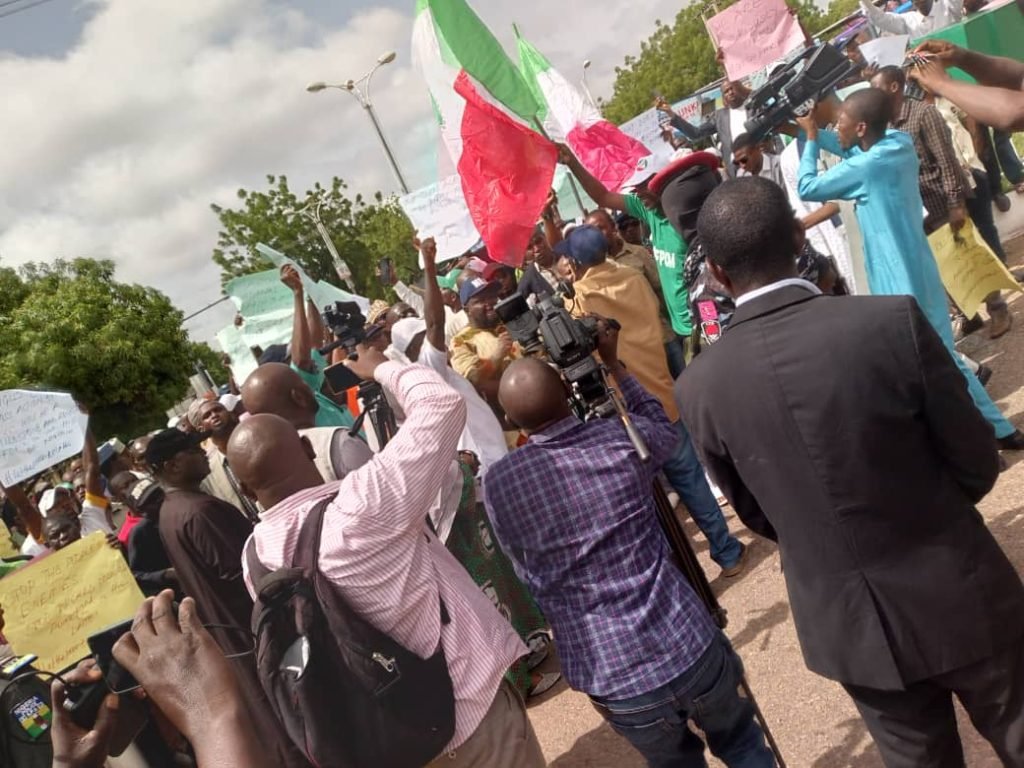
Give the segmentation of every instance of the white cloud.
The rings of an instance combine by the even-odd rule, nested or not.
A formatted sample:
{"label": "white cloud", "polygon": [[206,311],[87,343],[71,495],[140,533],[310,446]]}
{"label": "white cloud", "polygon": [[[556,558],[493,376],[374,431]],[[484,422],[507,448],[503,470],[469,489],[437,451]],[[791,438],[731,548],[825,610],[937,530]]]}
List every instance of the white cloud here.
{"label": "white cloud", "polygon": [[[7,265],[82,255],[115,259],[120,278],[150,284],[166,292],[187,313],[219,298],[218,269],[209,261],[218,226],[209,203],[233,205],[237,187],[262,188],[266,173],[286,173],[297,190],[339,174],[357,191],[394,190],[394,183],[364,114],[354,100],[337,91],[308,95],[303,86],[314,79],[338,80],[361,72],[385,49],[399,51],[398,62],[380,70],[374,81],[374,101],[411,185],[432,181],[436,142],[429,102],[418,74],[408,69],[412,1],[405,12],[383,7],[359,10],[342,26],[324,27],[315,19],[270,0],[104,0],[70,51],[53,58],[0,57],[0,90],[5,96],[3,148],[0,152],[0,254]],[[668,20],[679,6],[664,0],[647,3],[642,15],[629,5],[608,3],[601,10],[580,0],[559,3],[559,22],[552,26],[550,4],[537,0],[479,5],[483,17],[513,53],[511,23],[518,18],[524,33],[573,79],[579,76],[583,59],[592,58],[591,87],[597,93],[609,93],[615,66],[651,32],[657,14]],[[188,325],[195,338],[208,339],[230,319],[230,309],[223,307]]]}

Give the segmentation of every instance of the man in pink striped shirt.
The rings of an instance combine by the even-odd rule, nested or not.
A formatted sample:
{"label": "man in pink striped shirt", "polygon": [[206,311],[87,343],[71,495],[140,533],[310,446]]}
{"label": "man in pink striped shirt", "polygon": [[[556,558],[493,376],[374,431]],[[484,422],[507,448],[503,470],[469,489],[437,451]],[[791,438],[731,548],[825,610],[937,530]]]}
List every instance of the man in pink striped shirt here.
{"label": "man in pink striped shirt", "polygon": [[[454,687],[456,714],[455,735],[446,750],[430,765],[529,768],[546,765],[520,697],[503,676],[509,665],[528,652],[515,632],[472,581],[463,568],[425,526],[425,520],[453,457],[465,422],[465,401],[430,369],[388,362],[380,352],[361,347],[358,361],[348,363],[365,380],[375,379],[394,396],[407,417],[397,436],[369,462],[340,481],[324,485],[297,432],[275,415],[252,416],[235,430],[228,447],[228,459],[242,483],[257,496],[266,511],[252,534],[260,561],[272,571],[291,561],[300,528],[311,507],[326,496],[335,497],[326,510],[319,559],[320,570],[364,619],[425,659],[442,643]],[[451,622],[441,627],[439,605],[443,597]],[[246,568],[245,581],[251,593],[254,589]]]}

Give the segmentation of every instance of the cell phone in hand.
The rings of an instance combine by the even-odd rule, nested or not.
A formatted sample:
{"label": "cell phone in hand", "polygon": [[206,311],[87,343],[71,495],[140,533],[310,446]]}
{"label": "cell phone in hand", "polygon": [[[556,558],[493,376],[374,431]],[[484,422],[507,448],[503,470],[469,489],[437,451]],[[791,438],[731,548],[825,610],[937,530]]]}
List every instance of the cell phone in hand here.
{"label": "cell phone in hand", "polygon": [[380,283],[385,286],[391,286],[394,280],[394,268],[391,259],[386,257],[379,260],[378,265]]}

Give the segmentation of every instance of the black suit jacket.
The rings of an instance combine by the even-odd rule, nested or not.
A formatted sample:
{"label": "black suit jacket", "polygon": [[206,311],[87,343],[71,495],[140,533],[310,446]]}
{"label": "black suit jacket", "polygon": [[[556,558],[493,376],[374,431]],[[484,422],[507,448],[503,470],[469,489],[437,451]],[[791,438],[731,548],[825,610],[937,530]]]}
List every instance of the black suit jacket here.
{"label": "black suit jacket", "polygon": [[981,660],[1024,634],[1024,587],[973,505],[992,488],[1000,470],[993,430],[972,404],[962,373],[911,297],[822,297],[796,285],[772,291],[740,306],[723,338],[703,352],[675,384],[680,409],[704,464],[748,528],[779,543],[794,620],[808,668],[844,683],[892,690]]}

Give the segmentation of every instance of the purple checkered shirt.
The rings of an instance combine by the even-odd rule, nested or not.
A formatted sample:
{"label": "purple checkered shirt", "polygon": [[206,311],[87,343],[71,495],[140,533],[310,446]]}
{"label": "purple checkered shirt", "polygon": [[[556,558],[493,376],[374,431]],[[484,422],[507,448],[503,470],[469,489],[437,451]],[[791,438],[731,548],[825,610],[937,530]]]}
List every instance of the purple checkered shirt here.
{"label": "purple checkered shirt", "polygon": [[651,462],[641,463],[619,419],[582,422],[571,416],[531,436],[527,444],[491,466],[484,484],[486,506],[497,538],[554,629],[565,677],[572,687],[594,696],[618,700],[645,694],[679,677],[699,659],[717,632],[710,616],[672,560],[669,546],[657,519],[652,493],[654,474],[675,449],[677,434],[658,401],[629,376],[620,387],[634,422],[652,451]]}

